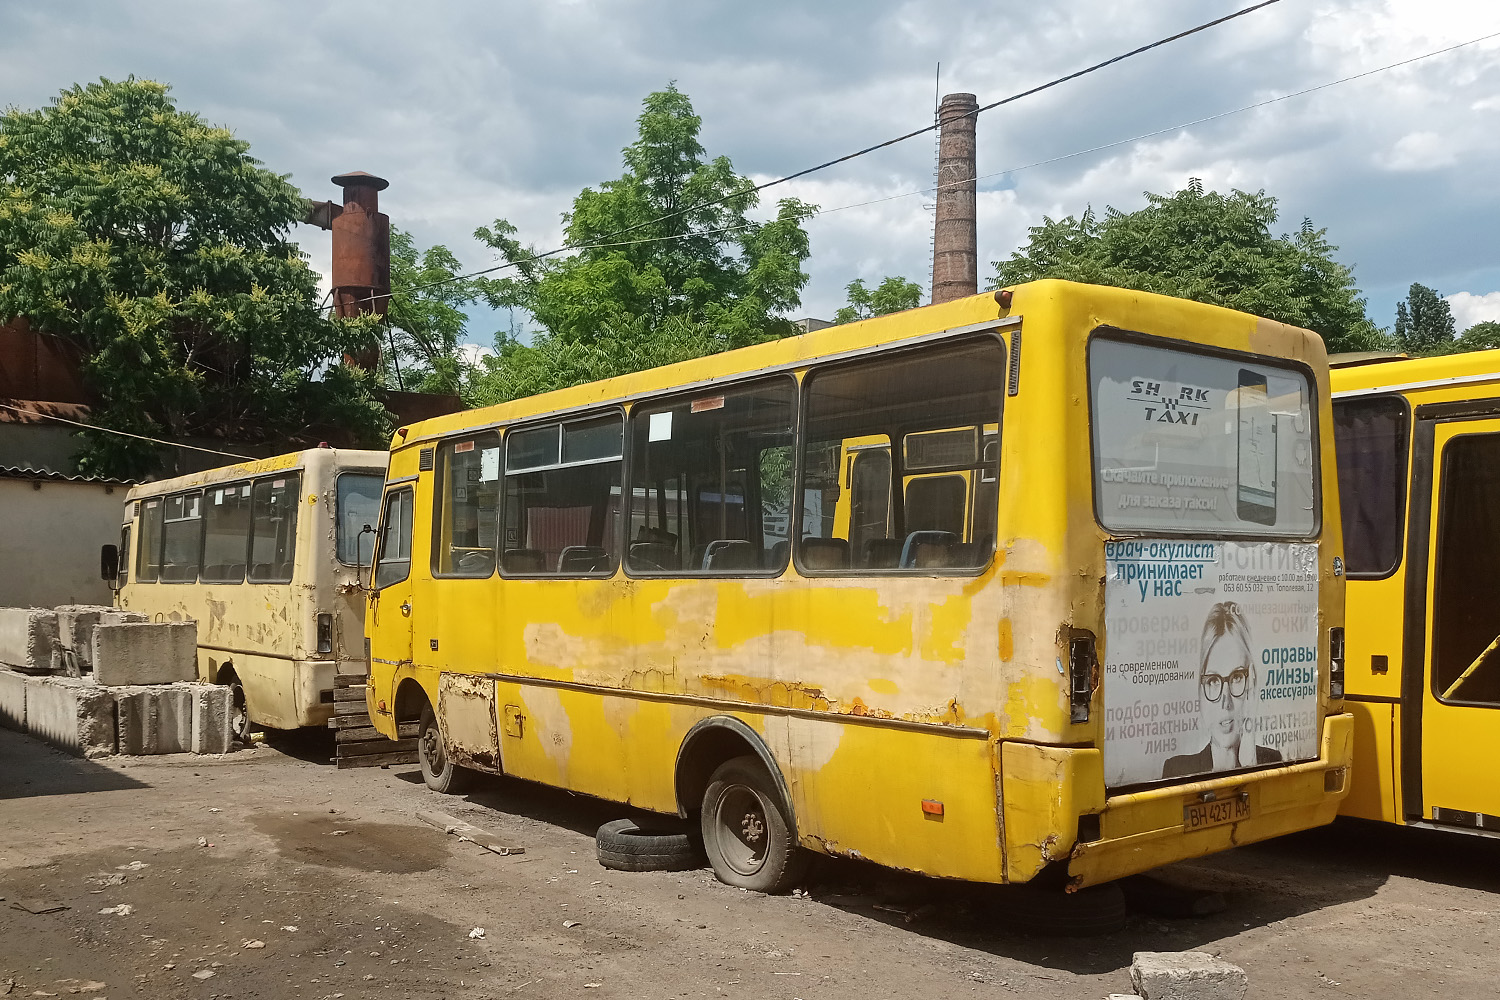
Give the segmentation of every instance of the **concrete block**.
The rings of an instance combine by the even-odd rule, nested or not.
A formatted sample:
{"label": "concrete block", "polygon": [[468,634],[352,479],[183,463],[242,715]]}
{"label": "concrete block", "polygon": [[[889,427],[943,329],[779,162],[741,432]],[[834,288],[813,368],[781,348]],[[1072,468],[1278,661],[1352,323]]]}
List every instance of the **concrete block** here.
{"label": "concrete block", "polygon": [[140,623],[150,621],[149,615],[139,612],[135,612],[118,609],[109,609],[100,615],[99,624],[117,624]]}
{"label": "concrete block", "polygon": [[57,617],[54,611],[43,609],[0,608],[0,665],[31,673],[44,674],[51,673],[59,657]]}
{"label": "concrete block", "polygon": [[199,684],[193,685],[192,734],[191,752],[198,754],[227,754],[232,747],[233,738],[232,721],[232,692],[228,686]]}
{"label": "concrete block", "polygon": [[1249,982],[1242,969],[1205,952],[1137,952],[1134,956],[1130,972],[1132,984],[1143,1000],[1243,1000]]}
{"label": "concrete block", "polygon": [[115,700],[118,723],[118,752],[127,755],[145,755],[190,752],[193,744],[193,684],[143,686],[111,692]]}
{"label": "concrete block", "polygon": [[0,725],[22,732],[26,732],[26,712],[25,708],[27,679],[24,675],[8,670],[0,669]]}
{"label": "concrete block", "polygon": [[58,623],[58,644],[62,653],[64,672],[69,676],[78,676],[92,669],[92,631],[104,615],[115,615],[115,609],[107,606],[79,605],[62,605],[55,609]]}
{"label": "concrete block", "polygon": [[92,660],[95,680],[99,685],[120,686],[185,682],[196,677],[196,622],[155,622],[101,623],[94,627]]}
{"label": "concrete block", "polygon": [[28,733],[65,750],[91,757],[114,753],[116,745],[116,704],[112,693],[75,679],[28,677],[26,681],[26,723]]}

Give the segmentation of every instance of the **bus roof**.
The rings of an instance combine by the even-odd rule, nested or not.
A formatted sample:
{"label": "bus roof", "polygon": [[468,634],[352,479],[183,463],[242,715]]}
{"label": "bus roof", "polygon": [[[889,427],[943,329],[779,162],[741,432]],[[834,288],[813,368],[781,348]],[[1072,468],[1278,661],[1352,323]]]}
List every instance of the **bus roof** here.
{"label": "bus roof", "polygon": [[1357,396],[1385,394],[1408,394],[1490,383],[1500,383],[1500,350],[1486,350],[1432,357],[1389,361],[1334,369],[1330,376],[1334,397],[1346,398]]}
{"label": "bus roof", "polygon": [[1287,338],[1277,355],[1305,359],[1315,351],[1321,363],[1322,341],[1315,333],[1224,308],[1142,291],[1047,279],[1009,287],[1014,297],[1010,310],[1001,309],[993,292],[824,329],[665,366],[420,421],[401,428],[391,440],[392,451],[468,429],[520,421],[540,414],[576,411],[682,387],[705,387],[717,380],[736,380],[757,372],[779,370],[820,359],[882,346],[930,334],[954,333],[1019,321],[1024,308],[1069,301],[1092,321],[1082,327],[1085,332],[1104,322],[1144,321],[1169,310],[1197,325],[1234,323],[1245,330],[1282,331]]}
{"label": "bus roof", "polygon": [[235,464],[134,486],[127,495],[127,502],[146,497],[168,494],[182,490],[306,467],[309,455],[327,455],[340,469],[367,469],[384,471],[388,464],[389,453],[378,450],[315,448]]}

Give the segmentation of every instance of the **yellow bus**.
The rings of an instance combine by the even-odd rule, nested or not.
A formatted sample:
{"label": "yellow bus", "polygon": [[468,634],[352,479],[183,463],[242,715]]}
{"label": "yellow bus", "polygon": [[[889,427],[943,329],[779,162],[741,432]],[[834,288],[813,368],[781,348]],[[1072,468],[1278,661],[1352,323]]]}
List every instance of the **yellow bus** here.
{"label": "yellow bus", "polygon": [[255,725],[284,729],[326,725],[333,713],[335,673],[364,673],[362,569],[369,570],[387,453],[322,447],[136,486],[127,495],[120,547],[103,560],[115,568],[116,605],[163,620],[195,620],[198,625],[198,674],[201,680],[234,687],[235,731],[242,740]]}
{"label": "yellow bus", "polygon": [[[401,427],[393,439],[368,613],[370,717],[385,735],[418,721],[423,774],[431,788],[454,791],[470,771],[503,773],[698,822],[715,874],[732,885],[774,892],[793,884],[810,850],[939,876],[1000,884],[1064,875],[1075,888],[1330,821],[1344,793],[1352,722],[1340,707],[1343,590],[1325,355],[1317,335],[1227,310],[1138,292],[1044,281]],[[868,455],[884,490],[852,472]]]}
{"label": "yellow bus", "polygon": [[1500,593],[1495,569],[1500,566],[1500,350],[1433,358],[1340,364],[1332,372],[1335,430],[1348,571],[1347,606],[1349,641],[1348,707],[1356,722],[1356,761],[1352,788],[1342,810],[1348,815],[1390,822],[1490,834],[1500,831],[1500,775],[1489,761],[1489,750],[1500,746]]}

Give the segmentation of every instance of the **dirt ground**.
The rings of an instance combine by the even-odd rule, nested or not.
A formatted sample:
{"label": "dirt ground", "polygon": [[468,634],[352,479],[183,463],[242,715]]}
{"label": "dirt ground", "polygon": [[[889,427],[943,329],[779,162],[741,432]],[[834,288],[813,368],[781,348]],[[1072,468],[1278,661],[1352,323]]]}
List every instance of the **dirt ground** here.
{"label": "dirt ground", "polygon": [[[84,762],[10,731],[0,734],[0,996],[316,1000],[323,998],[753,998],[992,997],[1101,998],[1127,989],[1130,958],[1136,950],[1208,950],[1247,969],[1252,997],[1494,995],[1500,960],[1492,943],[1500,933],[1500,842],[1350,823],[1164,870],[1169,880],[1224,892],[1230,904],[1223,914],[1189,920],[1132,915],[1125,932],[1083,940],[1029,936],[993,918],[1006,901],[993,890],[906,877],[851,862],[819,862],[808,879],[809,895],[765,897],[722,886],[709,872],[626,874],[605,871],[594,860],[592,831],[621,808],[516,781],[488,779],[463,799],[429,793],[414,767],[336,771],[327,761],[333,744],[320,733],[214,759],[179,756]],[[485,827],[527,853],[503,858],[418,821],[418,809],[439,809]]]}

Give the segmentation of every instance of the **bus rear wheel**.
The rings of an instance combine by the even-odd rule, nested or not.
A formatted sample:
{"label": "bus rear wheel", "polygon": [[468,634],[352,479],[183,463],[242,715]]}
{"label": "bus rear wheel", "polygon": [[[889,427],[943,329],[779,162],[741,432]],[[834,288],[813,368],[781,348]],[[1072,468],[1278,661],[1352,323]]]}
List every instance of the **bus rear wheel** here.
{"label": "bus rear wheel", "polygon": [[725,762],[713,772],[704,795],[701,820],[704,849],[717,877],[726,884],[765,893],[782,893],[794,887],[806,870],[809,858],[799,846],[779,790],[757,756],[741,756]]}
{"label": "bus rear wheel", "polygon": [[226,681],[220,681],[229,687],[231,700],[230,711],[230,723],[232,739],[240,744],[249,745],[251,741],[252,723],[248,710],[248,704],[244,688],[238,678],[231,674]]}
{"label": "bus rear wheel", "polygon": [[424,706],[421,715],[418,738],[418,754],[424,781],[427,787],[437,792],[447,794],[459,794],[469,786],[472,773],[457,765],[448,757],[442,735],[433,711],[430,706]]}

